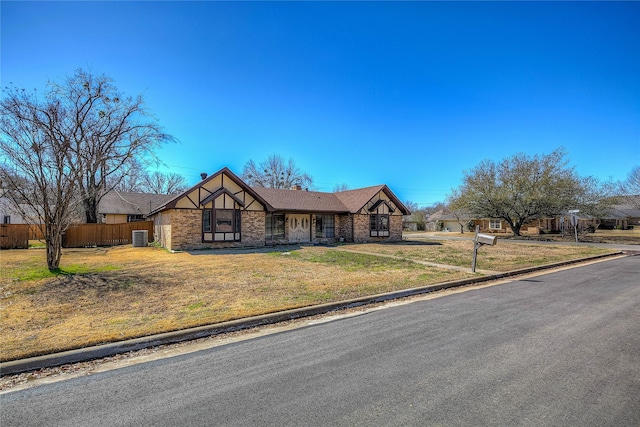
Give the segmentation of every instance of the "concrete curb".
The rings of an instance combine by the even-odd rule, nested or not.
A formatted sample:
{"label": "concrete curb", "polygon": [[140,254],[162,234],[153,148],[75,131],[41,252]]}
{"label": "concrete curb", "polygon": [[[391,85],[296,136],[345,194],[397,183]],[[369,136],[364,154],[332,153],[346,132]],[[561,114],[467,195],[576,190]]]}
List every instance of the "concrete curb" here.
{"label": "concrete curb", "polygon": [[608,254],[550,264],[480,277],[446,282],[438,284],[375,295],[337,302],[295,309],[181,330],[101,345],[72,350],[0,363],[0,376],[10,375],[73,363],[82,362],[151,347],[182,342],[219,334],[253,328],[259,326],[326,313],[343,309],[350,308],[433,292],[440,290],[484,282],[575,264],[621,255],[625,252],[617,252],[612,254]]}

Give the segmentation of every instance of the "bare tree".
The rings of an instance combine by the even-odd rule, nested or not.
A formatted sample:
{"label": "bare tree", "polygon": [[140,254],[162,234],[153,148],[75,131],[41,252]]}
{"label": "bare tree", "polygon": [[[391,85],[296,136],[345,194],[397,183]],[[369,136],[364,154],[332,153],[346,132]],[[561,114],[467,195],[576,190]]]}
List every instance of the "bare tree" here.
{"label": "bare tree", "polygon": [[403,202],[407,208],[411,213],[410,215],[405,217],[405,220],[412,222],[416,224],[416,228],[420,231],[425,230],[426,220],[428,216],[424,208],[421,210],[416,202],[408,201]]}
{"label": "bare tree", "polygon": [[144,166],[139,160],[131,162],[121,171],[122,175],[116,176],[114,180],[110,180],[108,187],[115,189],[121,192],[134,192],[158,194],[178,194],[185,190],[189,187],[185,177],[176,173],[149,172],[145,170]]}
{"label": "bare tree", "polygon": [[177,194],[182,192],[189,187],[186,180],[182,175],[174,173],[168,173],[154,172],[143,175],[142,180],[142,192],[157,194]]}
{"label": "bare tree", "polygon": [[79,203],[77,189],[76,171],[69,160],[74,158],[74,153],[67,135],[60,126],[61,119],[66,113],[60,104],[54,100],[40,101],[36,94],[8,87],[4,92],[0,107],[0,178],[3,184],[4,194],[12,203],[15,210],[26,219],[31,219],[42,230],[46,246],[47,267],[53,271],[58,270],[61,258],[63,233],[73,221]]}
{"label": "bare tree", "polygon": [[144,167],[140,161],[135,159],[123,166],[117,175],[107,181],[106,187],[110,189],[114,189],[120,192],[142,192],[141,187],[141,183],[146,173]]}
{"label": "bare tree", "polygon": [[640,166],[635,166],[628,175],[627,179],[625,183],[625,187],[628,194],[640,195]]}
{"label": "bare tree", "polygon": [[141,95],[134,98],[123,95],[113,84],[112,79],[104,75],[97,76],[79,69],[62,83],[48,82],[49,91],[47,95],[50,103],[54,104],[59,112],[53,125],[69,147],[67,155],[68,164],[76,178],[78,190],[81,196],[87,223],[97,223],[97,209],[100,199],[109,190],[107,182],[114,186],[119,183],[119,177],[125,176],[122,172],[130,162],[153,154],[153,149],[163,143],[175,140],[170,135],[166,134],[151,116],[145,107]]}
{"label": "bare tree", "polygon": [[460,233],[464,235],[465,226],[469,223],[468,214],[464,209],[464,208],[455,203],[454,204],[450,198],[442,207],[443,212],[450,214],[456,219],[456,221],[460,227]]}
{"label": "bare tree", "polygon": [[349,188],[348,184],[344,183],[340,183],[342,184],[338,184],[333,188],[333,192],[337,192],[348,191],[349,189]]}
{"label": "bare tree", "polygon": [[297,185],[309,188],[312,184],[312,178],[307,174],[302,172],[291,159],[287,162],[279,155],[274,154],[258,165],[252,160],[248,161],[244,166],[242,178],[251,186],[271,188],[280,188],[287,189]]}
{"label": "bare tree", "polygon": [[631,171],[628,175],[626,180],[620,184],[618,191],[621,195],[629,196],[627,199],[631,204],[640,209],[640,166],[634,166]]}

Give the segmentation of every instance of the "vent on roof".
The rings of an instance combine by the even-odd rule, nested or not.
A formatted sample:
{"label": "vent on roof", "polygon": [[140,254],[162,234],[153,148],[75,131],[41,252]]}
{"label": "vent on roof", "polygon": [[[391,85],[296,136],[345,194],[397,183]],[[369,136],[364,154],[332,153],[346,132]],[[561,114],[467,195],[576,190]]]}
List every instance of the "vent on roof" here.
{"label": "vent on roof", "polygon": [[133,230],[132,233],[132,246],[135,247],[146,247],[148,243],[148,230]]}

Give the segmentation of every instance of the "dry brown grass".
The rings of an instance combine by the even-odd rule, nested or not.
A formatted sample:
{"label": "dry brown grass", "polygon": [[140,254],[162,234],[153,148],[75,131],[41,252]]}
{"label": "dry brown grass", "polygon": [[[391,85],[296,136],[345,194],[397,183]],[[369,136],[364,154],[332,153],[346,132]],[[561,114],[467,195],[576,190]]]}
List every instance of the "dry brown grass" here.
{"label": "dry brown grass", "polygon": [[[308,247],[291,249],[287,252],[239,251],[229,253],[212,251],[173,254],[155,247],[135,248],[128,246],[109,248],[65,250],[62,260],[62,274],[52,275],[45,268],[45,255],[42,249],[1,251],[0,259],[0,360],[8,360],[207,324],[288,309],[414,287],[472,276],[471,273],[426,266],[410,260],[432,261],[445,264],[469,266],[472,242],[443,242],[439,244],[347,245],[338,248]],[[607,250],[583,247],[534,247],[500,242],[499,246],[483,249],[478,264],[480,269],[503,270],[602,253]],[[404,259],[349,253],[340,249],[354,249],[398,256]]]}
{"label": "dry brown grass", "polygon": [[[526,244],[510,242],[499,238],[497,246],[482,246],[478,252],[477,269],[496,271],[510,271],[522,268],[541,265],[604,253],[601,248],[578,246]],[[461,267],[470,267],[473,244],[471,240],[450,240],[437,243],[418,245],[412,244],[396,245],[372,244],[356,245],[361,250],[369,250],[377,253],[398,256],[414,260],[421,260]]]}
{"label": "dry brown grass", "polygon": [[[640,227],[636,226],[633,230],[605,230],[599,229],[592,233],[579,233],[579,242],[596,243],[625,244],[632,245],[640,245]],[[523,239],[537,241],[574,242],[575,238],[573,232],[566,232],[564,236],[561,234],[529,234],[525,230],[522,235],[517,239]],[[456,232],[439,232],[434,234],[443,237],[458,237],[473,238],[474,232],[468,231],[463,234]],[[507,239],[514,238],[513,233],[497,233],[498,238]],[[413,232],[412,235],[418,235],[422,232]]]}

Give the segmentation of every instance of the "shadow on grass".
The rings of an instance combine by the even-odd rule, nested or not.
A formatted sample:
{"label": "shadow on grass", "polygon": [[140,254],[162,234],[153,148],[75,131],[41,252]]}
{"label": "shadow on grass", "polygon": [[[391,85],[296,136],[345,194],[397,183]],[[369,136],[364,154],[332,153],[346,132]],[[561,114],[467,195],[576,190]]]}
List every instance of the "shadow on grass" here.
{"label": "shadow on grass", "polygon": [[263,253],[288,252],[302,249],[305,246],[311,247],[316,246],[330,246],[328,245],[316,245],[310,244],[306,245],[294,244],[289,245],[282,245],[246,248],[212,248],[182,251],[185,253],[196,256],[201,255],[239,255]]}
{"label": "shadow on grass", "polygon": [[[182,251],[191,255],[236,255],[281,252],[287,252],[299,250],[305,247],[339,247],[347,245],[352,246],[358,246],[358,244],[351,243],[319,244],[310,243],[306,244],[301,244],[279,245],[248,248],[211,248]],[[394,246],[404,246],[408,245],[415,246],[442,246],[442,243],[434,241],[410,240],[404,240],[396,242],[369,242],[380,244]]]}
{"label": "shadow on grass", "polygon": [[404,240],[401,242],[392,242],[386,243],[384,244],[395,245],[402,245],[423,246],[442,246],[442,243],[435,241],[410,240]]}
{"label": "shadow on grass", "polygon": [[125,292],[129,294],[142,294],[145,288],[156,287],[163,286],[151,278],[141,277],[137,274],[125,273],[118,271],[106,271],[97,273],[63,273],[59,275],[54,279],[42,284],[37,293],[42,296],[45,300],[52,300],[60,302],[78,301],[80,298],[89,296],[98,299],[108,296],[115,292]]}
{"label": "shadow on grass", "polygon": [[61,268],[55,268],[57,269],[49,270],[49,273],[54,276],[61,276],[59,275],[66,276],[70,276],[78,274],[84,274],[82,273],[78,273],[77,271],[65,270]]}

